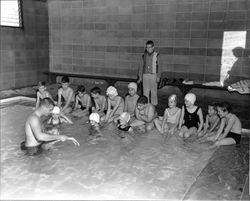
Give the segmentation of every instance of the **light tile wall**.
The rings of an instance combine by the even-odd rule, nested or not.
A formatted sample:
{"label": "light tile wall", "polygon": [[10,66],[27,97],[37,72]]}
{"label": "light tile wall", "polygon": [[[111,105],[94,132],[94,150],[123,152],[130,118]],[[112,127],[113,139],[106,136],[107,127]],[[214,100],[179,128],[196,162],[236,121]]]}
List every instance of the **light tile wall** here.
{"label": "light tile wall", "polygon": [[[150,39],[154,41],[158,51],[160,52],[160,62],[164,71],[172,71],[178,73],[178,76],[192,80],[209,81],[218,81],[219,79],[223,36],[223,31],[231,31],[248,30],[246,49],[242,55],[246,61],[250,51],[250,0],[74,0],[70,1],[64,0],[54,0],[49,2],[50,51],[50,71],[81,73],[129,76],[136,76],[137,70],[146,41]],[[242,63],[239,69],[239,76],[248,77],[250,64],[249,60]]]}
{"label": "light tile wall", "polygon": [[17,28],[1,27],[0,25],[0,39],[1,45],[0,49],[1,53],[0,63],[0,72],[1,76],[0,83],[0,90],[6,89],[23,87],[25,86],[36,85],[39,80],[44,80],[45,82],[47,78],[43,76],[42,71],[49,70],[49,42],[48,19],[48,7],[46,1],[30,0],[24,0],[23,3],[23,15],[24,29]]}

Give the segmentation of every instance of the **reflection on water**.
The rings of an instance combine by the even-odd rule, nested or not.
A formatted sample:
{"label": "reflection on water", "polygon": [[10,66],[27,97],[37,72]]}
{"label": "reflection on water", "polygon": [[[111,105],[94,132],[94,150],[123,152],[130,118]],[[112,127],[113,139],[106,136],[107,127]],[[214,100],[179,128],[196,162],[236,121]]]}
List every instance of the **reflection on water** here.
{"label": "reflection on water", "polygon": [[31,107],[16,105],[15,106],[1,109],[1,199],[167,199],[182,199],[208,161],[214,151],[205,151],[207,145],[200,145],[195,143],[191,140],[185,142],[177,137],[173,136],[166,140],[155,131],[144,135],[138,135],[132,140],[122,140],[117,136],[116,131],[112,126],[103,130],[106,139],[94,145],[87,143],[88,129],[85,120],[77,120],[74,125],[62,126],[60,133],[75,137],[80,143],[81,147],[75,147],[72,142],[57,143],[54,150],[46,152],[39,156],[31,157],[26,156],[19,148],[19,144],[24,138],[24,122],[27,117],[32,111]]}

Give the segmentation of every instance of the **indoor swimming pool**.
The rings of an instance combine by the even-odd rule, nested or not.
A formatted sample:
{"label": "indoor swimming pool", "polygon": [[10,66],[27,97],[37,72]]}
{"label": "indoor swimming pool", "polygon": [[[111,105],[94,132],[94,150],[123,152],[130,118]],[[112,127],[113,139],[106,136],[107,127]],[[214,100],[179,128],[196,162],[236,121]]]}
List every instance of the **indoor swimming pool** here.
{"label": "indoor swimming pool", "polygon": [[[27,117],[32,111],[33,103],[25,101],[20,101],[1,107],[1,199],[19,199],[23,200],[54,199],[66,200],[73,199],[104,199],[108,200],[135,199],[171,199],[178,200],[193,199],[192,194],[196,189],[200,188],[201,184],[197,185],[197,181],[201,178],[204,185],[205,181],[206,169],[209,165],[215,169],[220,169],[220,165],[217,167],[214,163],[215,159],[210,162],[213,155],[219,149],[207,150],[208,144],[200,144],[192,140],[184,141],[175,135],[168,138],[163,137],[154,130],[146,134],[138,134],[133,139],[127,140],[121,139],[117,134],[116,128],[111,125],[103,129],[105,139],[95,144],[88,143],[87,140],[89,134],[88,127],[87,118],[79,119],[73,119],[74,125],[62,125],[60,129],[60,133],[66,135],[71,136],[79,141],[80,146],[76,147],[71,141],[56,143],[54,149],[43,153],[38,156],[26,156],[20,149],[20,144],[24,139],[24,124]],[[221,188],[229,196],[239,196],[234,198],[241,198],[245,186],[246,178],[248,174],[248,139],[243,141],[245,145],[239,148],[240,157],[235,163],[236,167],[241,170],[237,174],[236,180],[240,179],[242,187],[241,191],[237,191],[239,187],[223,176],[220,181],[214,181],[219,189],[218,185],[221,184]],[[223,153],[219,157],[224,158],[230,155]],[[207,172],[211,181],[211,170]],[[234,153],[238,154],[237,150],[234,146]],[[225,170],[221,169],[225,175]],[[208,182],[205,186],[209,186]]]}

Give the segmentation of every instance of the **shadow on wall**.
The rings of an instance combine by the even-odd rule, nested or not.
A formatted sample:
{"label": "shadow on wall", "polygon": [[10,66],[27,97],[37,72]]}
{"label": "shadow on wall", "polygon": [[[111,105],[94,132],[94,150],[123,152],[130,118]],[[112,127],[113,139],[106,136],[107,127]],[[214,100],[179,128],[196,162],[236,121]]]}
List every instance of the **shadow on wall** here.
{"label": "shadow on wall", "polygon": [[[237,47],[232,50],[233,54],[237,59],[230,70],[227,73],[227,77],[224,82],[224,85],[228,86],[239,81],[243,79],[249,78],[250,70],[250,57],[249,52],[245,51],[245,49],[241,47]],[[247,68],[247,72],[244,72],[244,68]],[[241,75],[245,74],[244,75],[246,76],[239,76]]]}

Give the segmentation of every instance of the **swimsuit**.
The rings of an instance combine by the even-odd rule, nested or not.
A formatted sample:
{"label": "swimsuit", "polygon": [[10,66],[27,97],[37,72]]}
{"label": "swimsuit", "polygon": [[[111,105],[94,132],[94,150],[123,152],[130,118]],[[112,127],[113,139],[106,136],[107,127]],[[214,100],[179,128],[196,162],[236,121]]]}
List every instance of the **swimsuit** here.
{"label": "swimsuit", "polygon": [[235,140],[236,144],[239,144],[241,140],[241,135],[233,132],[229,132],[226,137],[227,138],[233,138]]}
{"label": "swimsuit", "polygon": [[166,110],[168,116],[167,121],[169,123],[175,124],[179,121],[178,120],[177,118],[180,110],[179,107],[176,112],[173,114],[171,116],[169,112],[167,108]]}
{"label": "swimsuit", "polygon": [[130,131],[128,130],[132,127],[128,125],[129,126],[122,127],[120,124],[118,127],[119,130],[126,131]]}
{"label": "swimsuit", "polygon": [[[87,108],[84,106],[83,105],[79,100],[79,104],[81,108],[79,109],[84,110]],[[92,107],[88,107],[90,108],[88,110],[90,115],[92,112]]]}
{"label": "swimsuit", "polygon": [[21,148],[21,150],[26,150],[26,152],[28,156],[32,156],[37,155],[42,153],[43,149],[42,148],[42,144],[44,143],[42,143],[39,145],[30,147],[26,147],[25,145],[25,141],[23,141],[20,146]]}
{"label": "swimsuit", "polygon": [[184,120],[184,124],[188,129],[192,127],[196,127],[198,130],[199,124],[199,117],[197,113],[199,109],[199,107],[197,107],[197,108],[193,113],[189,113],[187,109],[186,110],[186,106],[184,106],[185,111]]}
{"label": "swimsuit", "polygon": [[56,126],[60,125],[62,123],[60,118],[57,120],[59,121],[55,123],[53,119],[51,121],[51,125]]}

